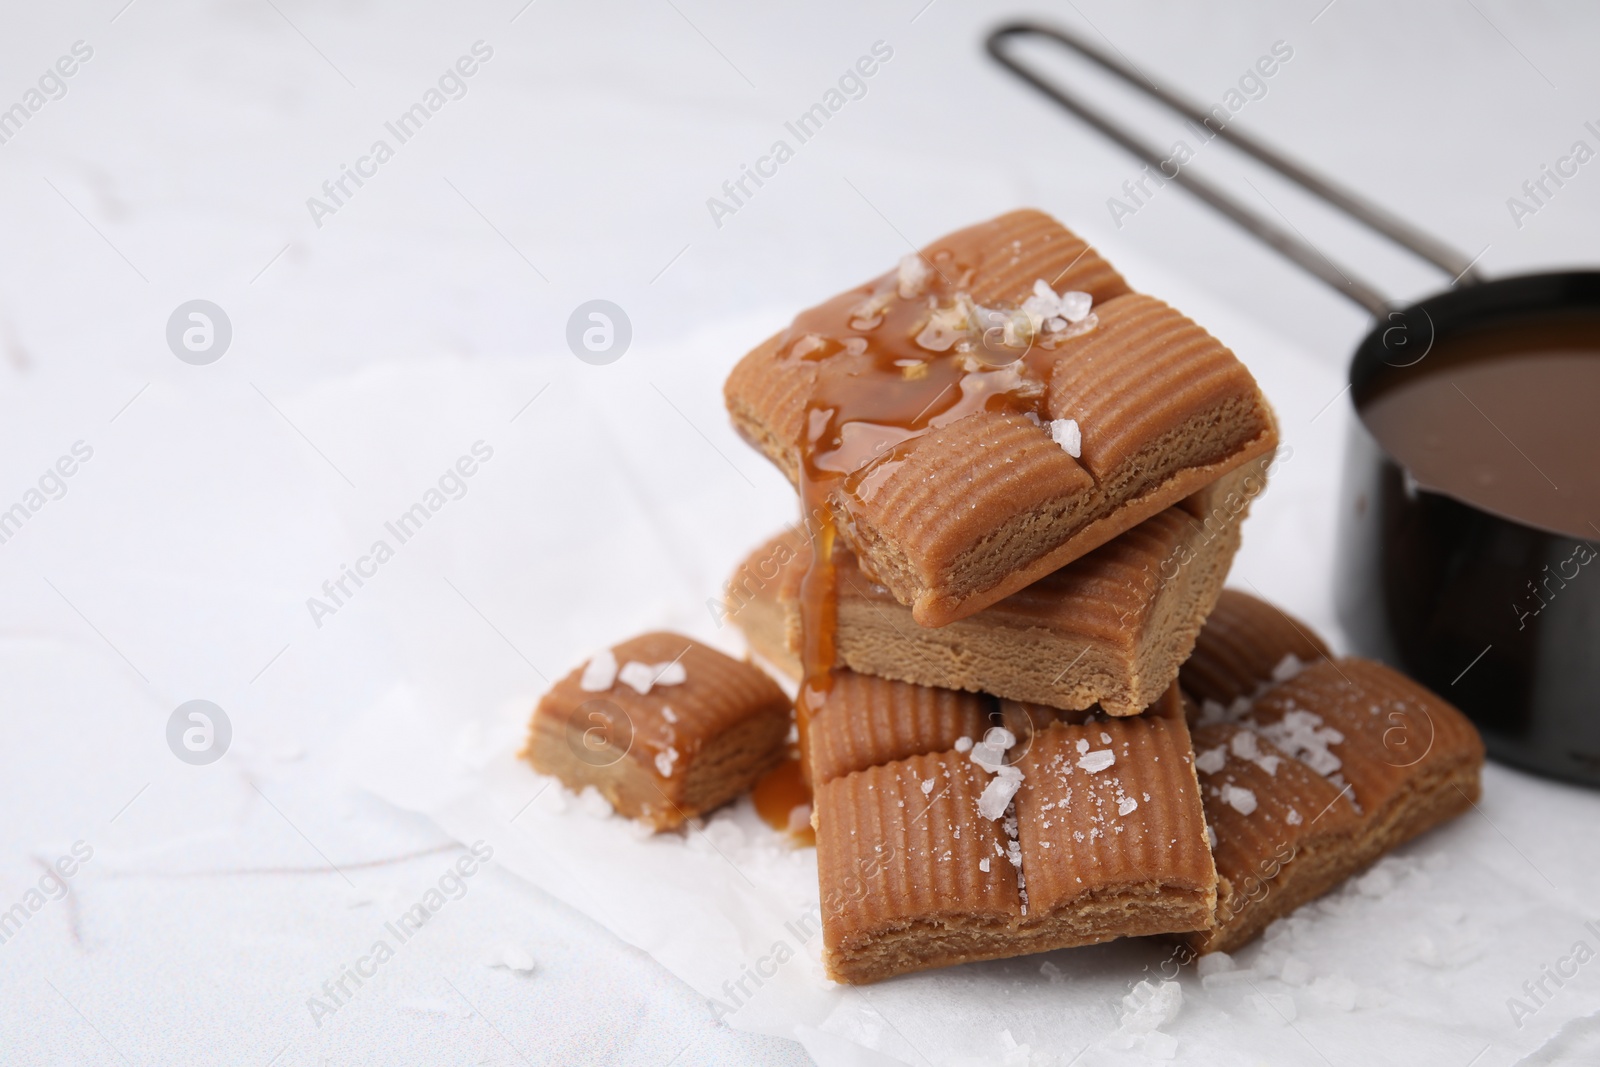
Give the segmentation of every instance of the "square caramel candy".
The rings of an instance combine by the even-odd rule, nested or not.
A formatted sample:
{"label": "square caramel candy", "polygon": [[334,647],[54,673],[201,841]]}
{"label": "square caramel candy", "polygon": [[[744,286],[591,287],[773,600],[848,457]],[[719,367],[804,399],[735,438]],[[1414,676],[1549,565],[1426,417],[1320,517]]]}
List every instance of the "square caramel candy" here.
{"label": "square caramel candy", "polygon": [[1214,717],[1241,699],[1243,708],[1260,689],[1280,677],[1289,677],[1305,665],[1330,657],[1326,643],[1306,624],[1261,599],[1231,588],[1222,590],[1187,660],[1181,665],[1180,684],[1186,694]]}
{"label": "square caramel candy", "polygon": [[574,791],[593,785],[619,813],[664,831],[736,798],[785,757],[793,707],[778,686],[763,672],[682,635],[658,631],[635,637],[599,654],[560,680],[540,701],[533,716],[524,755],[538,772],[553,775]]}
{"label": "square caramel candy", "polygon": [[1184,316],[1156,299],[1131,292],[1121,277],[1082,240],[1041,212],[1018,211],[939,239],[889,273],[806,312],[739,362],[726,382],[725,398],[734,426],[800,487],[807,512],[831,515],[862,569],[927,626],[943,626],[1013,594],[1276,447],[1275,419],[1251,376],[1229,350]]}
{"label": "square caramel candy", "polygon": [[[979,741],[965,734],[959,747],[914,755],[832,777],[816,787],[815,808],[826,969],[839,982],[865,983],[920,969],[1096,943],[1119,937],[1197,930],[1211,925],[1216,898],[1216,882],[1181,703],[1174,692],[1145,715],[1115,718],[1092,712],[1010,708],[1005,718],[1025,731],[1021,738],[1005,727],[989,726]],[[994,721],[972,694],[920,698],[909,684],[856,675],[881,703],[927,711],[943,699],[952,712],[967,701],[964,723],[959,712],[925,730],[925,736]],[[860,709],[874,723],[897,717]]]}
{"label": "square caramel candy", "polygon": [[1320,636],[1274,607],[1242,593],[1228,593],[1201,634],[1182,683],[1203,700],[1193,737],[1207,818],[1215,843],[1215,861],[1221,881],[1215,928],[1185,938],[1195,952],[1230,951],[1248,942],[1270,923],[1370,865],[1385,852],[1471,807],[1480,795],[1484,747],[1473,725],[1455,707],[1401,674],[1370,660],[1330,657]]}
{"label": "square caramel candy", "polygon": [[[836,667],[928,686],[983,692],[1009,699],[1075,710],[1097,706],[1109,714],[1134,715],[1159,698],[1177,676],[1218,597],[1240,539],[1240,525],[1248,510],[1251,465],[1224,476],[1211,488],[1148,519],[1108,543],[983,610],[939,628],[921,627],[907,608],[865,574],[853,553],[838,545],[834,560],[837,584]],[[763,658],[795,677],[800,636],[799,590],[811,557],[809,541],[793,529],[755,550],[728,581],[723,609]]]}

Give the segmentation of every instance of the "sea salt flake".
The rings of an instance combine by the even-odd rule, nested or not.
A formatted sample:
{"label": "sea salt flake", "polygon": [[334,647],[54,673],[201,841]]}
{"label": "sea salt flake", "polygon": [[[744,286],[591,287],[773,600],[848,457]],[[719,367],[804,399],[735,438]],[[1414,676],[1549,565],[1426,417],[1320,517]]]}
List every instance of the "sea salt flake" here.
{"label": "sea salt flake", "polygon": [[930,794],[935,784],[935,778],[929,778],[920,782],[920,787],[921,791],[925,796]]}
{"label": "sea salt flake", "polygon": [[968,752],[973,746],[973,740],[968,736],[961,736],[955,741],[954,746],[955,751],[962,753]]}
{"label": "sea salt flake", "polygon": [[1089,315],[1092,305],[1092,297],[1090,293],[1079,291],[1068,291],[1060,294],[1059,299],[1060,315],[1070,323],[1075,324],[1081,322]]}
{"label": "sea salt flake", "polygon": [[1139,805],[1137,800],[1130,797],[1125,797],[1119,802],[1118,809],[1119,816],[1127,816],[1137,809]]}
{"label": "sea salt flake", "polygon": [[609,648],[593,656],[586,666],[579,682],[580,690],[587,692],[602,692],[611,689],[616,679],[618,668],[615,656]]}
{"label": "sea salt flake", "polygon": [[978,811],[982,817],[991,821],[1003,815],[1021,785],[1021,773],[1012,775],[998,775],[990,781],[978,799]]}
{"label": "sea salt flake", "polygon": [[1215,774],[1222,770],[1226,762],[1226,753],[1225,746],[1219,746],[1205,751],[1196,756],[1195,765],[1198,770],[1207,774]]}
{"label": "sea salt flake", "polygon": [[617,673],[617,678],[641,695],[647,695],[654,686],[671,686],[681,684],[686,681],[686,671],[682,664],[675,661],[657,664],[648,664],[638,661],[629,661]]}
{"label": "sea salt flake", "polygon": [[1115,763],[1115,755],[1109,748],[1090,752],[1080,758],[1077,762],[1078,767],[1090,773],[1095,773],[1110,767]]}
{"label": "sea salt flake", "polygon": [[680,755],[674,747],[669,747],[664,751],[657,753],[654,759],[655,767],[663,778],[670,778],[676,761]]}
{"label": "sea salt flake", "polygon": [[1090,744],[1087,739],[1079,738],[1076,743],[1076,749],[1080,755],[1085,754],[1090,750]]}
{"label": "sea salt flake", "polygon": [[661,709],[663,720],[670,724],[676,724],[679,720],[677,715],[669,705],[662,704]]}
{"label": "sea salt flake", "polygon": [[1299,825],[1303,822],[1303,818],[1296,809],[1290,808],[1285,816],[1285,822],[1289,825]]}
{"label": "sea salt flake", "polygon": [[897,292],[902,299],[911,299],[923,293],[932,272],[928,264],[920,254],[910,253],[901,258],[898,265]]}
{"label": "sea salt flake", "polygon": [[1248,815],[1254,812],[1257,806],[1257,799],[1254,793],[1249,789],[1225,784],[1222,788],[1222,796],[1223,800],[1241,814]]}
{"label": "sea salt flake", "polygon": [[500,968],[523,974],[530,973],[535,969],[535,962],[531,953],[519,946],[509,944],[500,946],[491,952],[485,962],[485,967]]}
{"label": "sea salt flake", "polygon": [[980,860],[978,865],[981,872],[988,873],[990,870],[990,857],[985,857]]}
{"label": "sea salt flake", "polygon": [[1073,458],[1081,458],[1082,446],[1082,434],[1078,423],[1072,419],[1055,419],[1050,422],[1050,432],[1052,440],[1059,445]]}
{"label": "sea salt flake", "polygon": [[1304,669],[1305,664],[1292,653],[1287,653],[1273,669],[1272,674],[1273,681],[1281,683],[1294,677]]}

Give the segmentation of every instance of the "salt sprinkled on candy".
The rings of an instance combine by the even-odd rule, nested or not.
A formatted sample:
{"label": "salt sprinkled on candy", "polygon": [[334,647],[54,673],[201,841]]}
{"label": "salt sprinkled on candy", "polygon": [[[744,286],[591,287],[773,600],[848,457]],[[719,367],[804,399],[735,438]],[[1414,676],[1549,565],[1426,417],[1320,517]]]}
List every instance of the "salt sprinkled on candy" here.
{"label": "salt sprinkled on candy", "polygon": [[1091,752],[1081,757],[1077,762],[1078,767],[1090,773],[1095,773],[1110,767],[1115,763],[1114,753],[1108,749],[1104,749]]}
{"label": "salt sprinkled on candy", "polygon": [[930,794],[935,783],[935,778],[930,778],[920,782],[920,787],[921,791],[925,796]]}
{"label": "salt sprinkled on candy", "polygon": [[657,770],[663,778],[670,778],[676,760],[679,754],[675,748],[670,747],[663,752],[659,752],[655,757],[654,762]]}
{"label": "salt sprinkled on candy", "polygon": [[1273,668],[1272,677],[1275,682],[1281,682],[1289,680],[1301,672],[1306,665],[1290,652]]}
{"label": "salt sprinkled on candy", "polygon": [[1285,822],[1289,825],[1299,825],[1303,822],[1303,818],[1296,809],[1290,808],[1285,816]]}
{"label": "salt sprinkled on candy", "polygon": [[609,648],[596,654],[588,663],[579,681],[580,690],[587,692],[602,692],[611,689],[616,679],[618,668],[615,656]]}
{"label": "salt sprinkled on candy", "polygon": [[1078,323],[1088,316],[1092,305],[1092,298],[1089,293],[1080,291],[1068,291],[1061,294],[1059,298],[1059,314],[1070,323]]}
{"label": "salt sprinkled on candy", "polygon": [[955,751],[963,753],[968,752],[973,746],[973,742],[970,737],[965,735],[958,738],[954,745]]}
{"label": "salt sprinkled on candy", "polygon": [[1241,814],[1248,815],[1254,812],[1257,806],[1257,799],[1254,793],[1250,789],[1225,784],[1222,789],[1223,800]]}
{"label": "salt sprinkled on candy", "polygon": [[1050,422],[1050,431],[1052,440],[1059,445],[1073,458],[1081,458],[1082,440],[1081,431],[1076,421],[1071,419],[1055,419]]}
{"label": "salt sprinkled on candy", "polygon": [[686,670],[681,663],[675,661],[658,664],[647,664],[637,661],[630,661],[617,672],[618,679],[641,695],[647,695],[654,686],[671,686],[681,684],[686,681]]}
{"label": "salt sprinkled on candy", "polygon": [[923,293],[932,271],[920,254],[910,253],[900,258],[898,266],[898,295],[904,299],[911,299]]}
{"label": "salt sprinkled on candy", "polygon": [[980,870],[985,873],[988,873],[990,869],[990,859],[985,857],[980,860],[978,865]]}
{"label": "salt sprinkled on candy", "polygon": [[1206,832],[1209,848],[1214,852],[1218,845],[1218,838],[1213,828],[1209,824],[1206,828]]}
{"label": "salt sprinkled on candy", "polygon": [[[988,784],[978,800],[978,811],[982,817],[992,821],[1003,814],[1021,785],[1021,774],[1018,772],[1010,775],[997,775]],[[1004,768],[1014,772],[1016,768]]]}
{"label": "salt sprinkled on candy", "polygon": [[1222,770],[1226,761],[1226,748],[1220,745],[1214,748],[1201,753],[1195,758],[1195,765],[1198,770],[1207,774],[1214,774]]}
{"label": "salt sprinkled on candy", "polygon": [[1080,738],[1076,743],[1076,749],[1080,755],[1086,754],[1089,750],[1090,746],[1089,742],[1085,739]]}
{"label": "salt sprinkled on candy", "polygon": [[670,724],[676,724],[679,720],[677,715],[669,705],[662,704],[661,709],[663,720]]}
{"label": "salt sprinkled on candy", "polygon": [[1118,809],[1119,816],[1126,816],[1130,814],[1138,808],[1138,801],[1130,797],[1125,797],[1119,802]]}

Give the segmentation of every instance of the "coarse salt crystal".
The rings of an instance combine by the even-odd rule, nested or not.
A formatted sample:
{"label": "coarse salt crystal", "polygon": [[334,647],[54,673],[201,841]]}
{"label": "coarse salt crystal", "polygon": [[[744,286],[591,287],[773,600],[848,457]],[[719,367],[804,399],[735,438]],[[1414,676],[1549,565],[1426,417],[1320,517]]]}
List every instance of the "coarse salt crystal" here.
{"label": "coarse salt crystal", "polygon": [[686,681],[686,671],[681,663],[674,661],[657,664],[648,664],[637,661],[630,661],[617,672],[618,679],[641,695],[647,695],[654,686],[671,686],[681,684]]}
{"label": "coarse salt crystal", "polygon": [[587,692],[601,692],[609,690],[613,685],[616,679],[618,668],[615,657],[611,650],[606,649],[592,657],[586,666],[579,682],[580,690]]}
{"label": "coarse salt crystal", "polygon": [[677,715],[669,705],[662,704],[661,709],[663,720],[670,724],[676,724],[679,720]]}
{"label": "coarse salt crystal", "polygon": [[673,768],[679,754],[674,747],[668,747],[665,751],[657,753],[654,760],[656,768],[663,778],[671,778]]}
{"label": "coarse salt crystal", "polygon": [[1222,796],[1223,800],[1241,814],[1248,815],[1255,811],[1257,806],[1257,799],[1253,791],[1246,788],[1229,785],[1224,785],[1222,789]]}
{"label": "coarse salt crystal", "polygon": [[925,796],[930,794],[935,784],[935,778],[930,778],[920,782],[920,787],[921,791]]}
{"label": "coarse salt crystal", "polygon": [[973,740],[968,736],[961,736],[955,741],[954,746],[955,751],[963,753],[968,752],[973,746]]}
{"label": "coarse salt crystal", "polygon": [[1076,743],[1076,749],[1080,755],[1087,753],[1089,751],[1090,745],[1087,739],[1079,738]]}
{"label": "coarse salt crystal", "polygon": [[1125,797],[1119,802],[1118,809],[1119,816],[1127,816],[1137,809],[1139,805],[1137,800],[1130,797]]}
{"label": "coarse salt crystal", "polygon": [[978,800],[978,809],[980,816],[991,821],[1003,815],[1021,784],[1021,774],[1012,775],[998,775],[990,781]]}
{"label": "coarse salt crystal", "polygon": [[920,254],[910,253],[901,258],[898,265],[898,293],[902,299],[910,299],[920,295],[925,288],[931,274],[929,266]]}
{"label": "coarse salt crystal", "polygon": [[1285,816],[1285,822],[1289,825],[1299,825],[1303,822],[1303,818],[1296,809],[1290,808]]}
{"label": "coarse salt crystal", "polygon": [[1078,423],[1072,419],[1055,419],[1050,422],[1050,431],[1052,440],[1060,446],[1073,458],[1081,458],[1082,444],[1082,435]]}
{"label": "coarse salt crystal", "polygon": [[1214,774],[1222,770],[1226,761],[1226,748],[1221,745],[1198,754],[1195,760],[1196,769],[1207,774]]}
{"label": "coarse salt crystal", "polygon": [[1282,682],[1294,677],[1304,669],[1304,664],[1294,654],[1290,653],[1285,655],[1273,669],[1272,677],[1275,682]]}
{"label": "coarse salt crystal", "polygon": [[1088,316],[1092,306],[1092,298],[1089,293],[1080,291],[1067,291],[1059,295],[1060,315],[1070,323],[1078,323]]}
{"label": "coarse salt crystal", "polygon": [[1080,758],[1077,762],[1078,767],[1090,773],[1095,773],[1110,767],[1115,763],[1115,755],[1109,748],[1090,752]]}
{"label": "coarse salt crystal", "polygon": [[985,857],[980,860],[978,865],[980,870],[983,872],[988,873],[990,869],[990,858]]}

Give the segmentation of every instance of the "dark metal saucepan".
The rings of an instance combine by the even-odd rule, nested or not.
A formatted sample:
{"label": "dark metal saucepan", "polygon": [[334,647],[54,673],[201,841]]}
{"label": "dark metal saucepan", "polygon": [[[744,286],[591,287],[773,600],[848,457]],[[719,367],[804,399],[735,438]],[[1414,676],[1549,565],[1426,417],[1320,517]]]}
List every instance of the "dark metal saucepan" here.
{"label": "dark metal saucepan", "polygon": [[[1419,483],[1371,434],[1360,416],[1366,400],[1418,372],[1430,350],[1485,331],[1592,320],[1600,337],[1600,271],[1568,271],[1483,280],[1470,259],[1381,208],[1308,170],[1067,32],[1033,23],[1012,23],[993,31],[985,46],[1002,66],[1342,294],[1368,310],[1376,321],[1351,358],[1348,389],[1358,417],[1351,425],[1339,511],[1336,603],[1355,652],[1395,665],[1461,708],[1477,723],[1494,758],[1540,773],[1600,787],[1600,576],[1574,581],[1535,616],[1511,607],[1528,600],[1529,581],[1595,543],[1500,515]],[[1451,276],[1451,288],[1408,306],[1393,305],[1355,273],[1335,265],[1316,249],[1189,170],[1017,58],[1010,46],[1021,39],[1063,46],[1227,142]]]}

